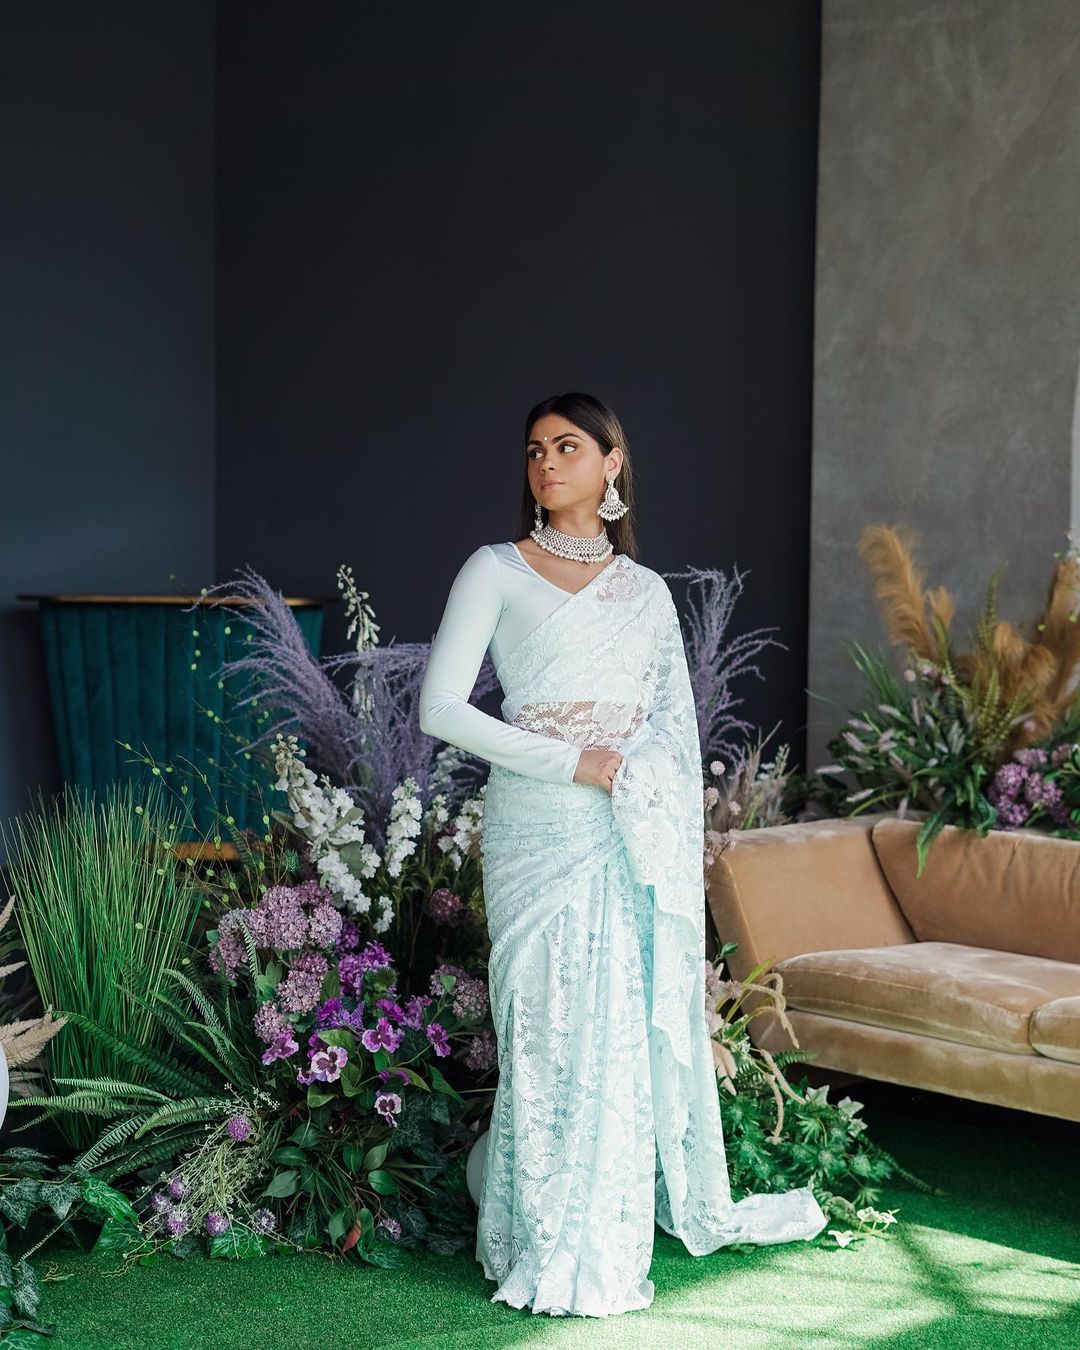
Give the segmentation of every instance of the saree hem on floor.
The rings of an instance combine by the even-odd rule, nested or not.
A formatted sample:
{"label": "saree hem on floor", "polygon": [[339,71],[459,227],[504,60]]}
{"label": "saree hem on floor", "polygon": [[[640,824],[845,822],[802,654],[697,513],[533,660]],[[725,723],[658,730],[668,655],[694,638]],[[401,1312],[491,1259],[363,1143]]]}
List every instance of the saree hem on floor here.
{"label": "saree hem on floor", "polygon": [[500,1283],[492,1299],[555,1314],[602,1315],[649,1306],[654,1221],[698,1256],[735,1242],[769,1243],[811,1239],[826,1221],[809,1188],[755,1195],[733,1203],[728,1180],[718,1089],[705,1013],[703,790],[698,729],[677,612],[663,578],[622,556],[543,620],[504,660],[499,670],[505,720],[580,744],[620,750],[623,758],[610,795],[600,788],[540,781],[493,764],[486,791],[482,837],[485,900],[490,938],[489,984],[499,1050],[499,1073],[480,1195],[476,1253],[487,1277]]}

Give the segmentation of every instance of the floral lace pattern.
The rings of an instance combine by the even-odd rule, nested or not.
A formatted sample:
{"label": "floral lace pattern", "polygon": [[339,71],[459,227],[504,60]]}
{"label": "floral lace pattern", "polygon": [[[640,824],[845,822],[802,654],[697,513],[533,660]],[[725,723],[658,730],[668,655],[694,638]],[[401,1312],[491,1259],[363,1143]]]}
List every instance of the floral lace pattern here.
{"label": "floral lace pattern", "polygon": [[558,703],[532,703],[523,705],[513,719],[513,724],[578,745],[617,750],[628,737],[638,730],[644,718],[644,709],[640,703],[632,704],[601,700],[578,700]]}
{"label": "floral lace pattern", "polygon": [[812,1238],[826,1221],[809,1189],[731,1201],[717,1086],[704,1010],[703,796],[697,727],[677,612],[664,580],[623,556],[541,622],[502,662],[503,717],[524,726],[546,719],[545,733],[589,745],[594,724],[616,741],[623,758],[610,796],[600,788],[542,781],[493,764],[486,793],[482,838],[491,1002],[499,1044],[499,1077],[481,1187],[476,1253],[487,1277],[499,1282],[493,1299],[555,1314],[605,1315],[648,1306],[654,1218],[697,1256],[736,1241],[766,1243]]}

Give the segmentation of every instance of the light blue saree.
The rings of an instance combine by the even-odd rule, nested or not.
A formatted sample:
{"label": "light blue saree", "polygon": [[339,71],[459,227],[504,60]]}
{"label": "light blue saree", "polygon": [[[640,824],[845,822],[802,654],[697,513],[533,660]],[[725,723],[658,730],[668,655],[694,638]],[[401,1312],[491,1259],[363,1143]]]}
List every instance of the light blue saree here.
{"label": "light blue saree", "polygon": [[677,611],[666,584],[657,574],[622,555],[547,616],[506,658],[498,671],[506,721],[576,744],[616,749],[624,756],[610,796],[601,788],[541,781],[493,764],[486,789],[482,834],[484,889],[490,938],[489,983],[499,1049],[499,1075],[480,1192],[476,1255],[487,1277],[499,1283],[493,1299],[554,1314],[606,1315],[649,1306],[655,1290],[649,1278],[655,1221],[699,1256],[734,1242],[773,1243],[814,1237],[827,1222],[809,1188],[731,1201],[711,1041],[705,1019],[704,806],[698,729]]}

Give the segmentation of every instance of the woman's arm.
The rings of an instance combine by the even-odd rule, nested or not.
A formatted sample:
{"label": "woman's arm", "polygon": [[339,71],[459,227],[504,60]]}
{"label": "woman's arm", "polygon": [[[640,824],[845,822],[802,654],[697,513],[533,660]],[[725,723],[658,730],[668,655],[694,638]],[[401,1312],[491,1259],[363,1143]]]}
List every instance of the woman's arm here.
{"label": "woman's arm", "polygon": [[573,783],[581,747],[510,724],[475,707],[469,701],[482,662],[500,617],[503,603],[498,560],[487,546],[482,546],[465,560],[452,585],[439,628],[434,638],[419,697],[419,722],[421,731],[523,775],[557,783]]}

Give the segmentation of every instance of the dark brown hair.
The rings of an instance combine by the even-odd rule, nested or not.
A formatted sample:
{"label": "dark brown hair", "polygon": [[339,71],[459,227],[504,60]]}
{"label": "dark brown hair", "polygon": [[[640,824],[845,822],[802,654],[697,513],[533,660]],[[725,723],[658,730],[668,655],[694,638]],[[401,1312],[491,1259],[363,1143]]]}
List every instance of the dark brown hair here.
{"label": "dark brown hair", "polygon": [[[637,546],[634,531],[634,507],[631,463],[624,431],[614,411],[598,397],[579,391],[571,391],[544,400],[533,407],[526,418],[524,441],[526,447],[538,419],[550,413],[558,414],[595,440],[605,457],[616,444],[623,450],[623,463],[613,482],[622,500],[630,509],[618,520],[605,522],[597,517],[597,525],[604,524],[615,552],[636,560]],[[522,503],[517,538],[527,538],[535,525],[535,500],[528,480],[528,459],[524,460]],[[541,521],[547,524],[548,512],[541,505]]]}

